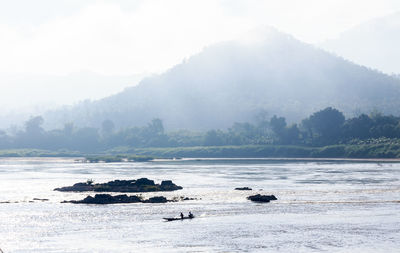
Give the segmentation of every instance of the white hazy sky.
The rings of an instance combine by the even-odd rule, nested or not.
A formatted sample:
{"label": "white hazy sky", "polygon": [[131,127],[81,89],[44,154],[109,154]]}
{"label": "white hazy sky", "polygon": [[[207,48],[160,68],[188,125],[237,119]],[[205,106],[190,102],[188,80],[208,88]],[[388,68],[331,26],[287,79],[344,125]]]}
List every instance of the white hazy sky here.
{"label": "white hazy sky", "polygon": [[[34,89],[37,84],[31,84],[25,79],[24,83],[18,82],[5,82],[12,76],[49,75],[62,77],[74,73],[86,72],[109,76],[127,76],[136,74],[161,72],[176,64],[210,44],[237,37],[249,30],[265,26],[271,26],[293,35],[299,39],[311,43],[317,43],[336,36],[347,29],[360,23],[376,17],[387,15],[400,10],[400,0],[196,0],[34,0],[0,0],[0,94],[0,105],[22,104],[26,99],[20,100],[16,94],[25,90]],[[61,94],[69,99],[59,99],[60,95],[44,94],[47,96],[33,98],[27,102],[34,103],[39,101],[48,102],[45,98],[52,98],[62,102],[73,101],[73,94]],[[96,99],[96,88],[84,95]],[[54,88],[56,83],[39,85],[43,91],[50,85]],[[130,83],[118,84],[118,89]],[[85,85],[77,82],[75,86]]]}

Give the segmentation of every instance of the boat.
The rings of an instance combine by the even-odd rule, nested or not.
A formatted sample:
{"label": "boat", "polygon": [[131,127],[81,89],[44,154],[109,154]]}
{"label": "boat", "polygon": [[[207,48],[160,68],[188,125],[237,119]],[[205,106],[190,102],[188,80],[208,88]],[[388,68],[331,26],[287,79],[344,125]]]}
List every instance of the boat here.
{"label": "boat", "polygon": [[181,220],[188,219],[192,219],[195,217],[193,216],[189,217],[188,215],[187,217],[179,218],[181,217],[177,218],[176,217],[174,218],[162,218],[166,221],[172,221]]}

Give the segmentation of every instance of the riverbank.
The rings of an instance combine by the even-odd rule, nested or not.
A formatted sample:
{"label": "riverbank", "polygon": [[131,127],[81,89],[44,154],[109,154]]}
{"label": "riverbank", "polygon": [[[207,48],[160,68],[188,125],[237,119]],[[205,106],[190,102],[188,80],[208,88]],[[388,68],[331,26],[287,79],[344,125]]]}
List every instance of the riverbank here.
{"label": "riverbank", "polygon": [[142,160],[147,161],[153,158],[346,158],[377,159],[384,158],[389,159],[400,158],[400,144],[382,143],[384,144],[343,144],[318,147],[283,145],[254,145],[232,146],[207,146],[156,148],[122,148],[117,151],[113,150],[94,153],[87,153],[75,151],[53,151],[34,149],[24,149],[0,150],[0,157],[84,157],[88,158],[87,160],[96,162],[106,160],[101,158],[107,157],[107,161],[121,161],[126,157],[136,157],[138,161],[142,161],[139,158],[147,158]]}
{"label": "riverbank", "polygon": [[400,145],[386,144],[364,144],[362,145],[335,145],[320,147],[294,146],[284,145],[286,146],[274,145],[257,145],[235,146],[191,147],[163,148],[151,148],[135,149],[135,154],[156,157],[178,157],[217,158],[360,158],[364,159],[375,158],[400,158]]}

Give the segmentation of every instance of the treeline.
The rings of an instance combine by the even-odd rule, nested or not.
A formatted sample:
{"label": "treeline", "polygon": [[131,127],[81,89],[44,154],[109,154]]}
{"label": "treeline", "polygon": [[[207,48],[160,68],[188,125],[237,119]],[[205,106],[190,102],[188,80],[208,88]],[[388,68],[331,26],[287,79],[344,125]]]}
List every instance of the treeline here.
{"label": "treeline", "polygon": [[71,123],[65,124],[63,128],[46,131],[42,126],[44,121],[41,116],[31,118],[25,124],[24,129],[11,134],[0,130],[0,149],[15,149],[28,148],[52,150],[63,150],[87,152],[95,152],[113,149],[120,147],[142,148],[151,147],[182,147],[205,146],[271,145],[291,145],[315,147],[338,144],[354,144],[360,142],[372,142],[380,140],[397,140],[400,136],[400,117],[386,116],[379,113],[363,114],[346,120],[343,113],[333,108],[328,107],[309,116],[297,124],[288,125],[285,118],[276,116],[269,118],[261,114],[254,123],[236,123],[230,128],[226,130],[212,130],[204,132],[196,132],[184,130],[169,132],[165,132],[162,120],[158,119],[153,120],[143,127],[136,127],[116,129],[113,122],[109,120],[104,121],[101,128],[77,128]]}

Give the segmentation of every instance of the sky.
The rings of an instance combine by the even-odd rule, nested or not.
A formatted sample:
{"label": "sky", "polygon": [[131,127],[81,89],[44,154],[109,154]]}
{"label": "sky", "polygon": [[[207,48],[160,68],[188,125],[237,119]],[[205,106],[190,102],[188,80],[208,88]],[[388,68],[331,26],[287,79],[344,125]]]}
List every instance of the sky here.
{"label": "sky", "polygon": [[[341,32],[368,20],[393,13],[400,10],[400,1],[395,0],[246,0],[50,0],[0,0],[0,108],[15,108],[37,104],[72,104],[85,98],[95,99],[117,92],[128,86],[137,84],[141,77],[150,73],[161,73],[201,50],[208,45],[222,41],[239,38],[248,31],[266,26],[272,26],[301,40],[310,43],[317,43],[337,37]],[[104,77],[105,81],[96,86],[95,81]],[[78,75],[87,77],[79,80]],[[88,82],[87,75],[92,78]]]}

